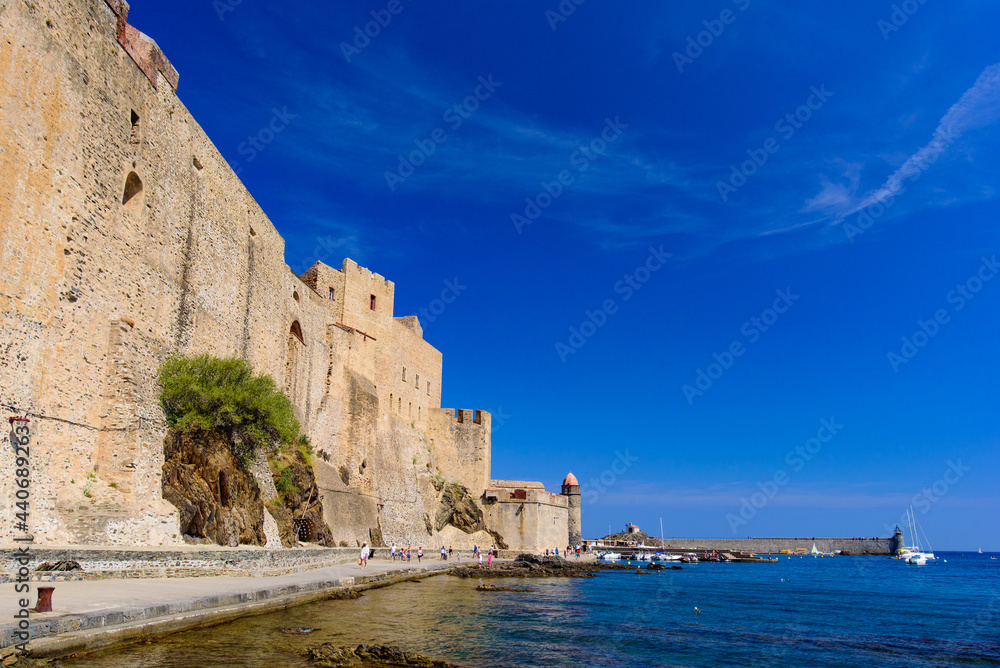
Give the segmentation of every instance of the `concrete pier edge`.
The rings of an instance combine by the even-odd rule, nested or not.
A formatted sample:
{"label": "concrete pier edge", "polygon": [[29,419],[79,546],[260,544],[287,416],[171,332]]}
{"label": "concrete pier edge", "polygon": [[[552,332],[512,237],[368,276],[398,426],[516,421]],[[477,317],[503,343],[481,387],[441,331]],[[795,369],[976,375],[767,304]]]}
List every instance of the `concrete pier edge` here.
{"label": "concrete pier edge", "polygon": [[[186,631],[227,623],[244,617],[261,615],[331,598],[337,593],[348,590],[363,591],[449,573],[459,566],[443,567],[424,566],[372,575],[262,588],[225,595],[216,595],[150,605],[101,610],[91,613],[73,614],[32,623],[32,633],[43,631],[44,635],[32,638],[28,645],[28,658],[53,659],[111,649],[148,639],[159,638]],[[5,661],[16,652],[10,637],[13,625],[3,625],[1,629],[4,645],[0,652],[0,660]]]}

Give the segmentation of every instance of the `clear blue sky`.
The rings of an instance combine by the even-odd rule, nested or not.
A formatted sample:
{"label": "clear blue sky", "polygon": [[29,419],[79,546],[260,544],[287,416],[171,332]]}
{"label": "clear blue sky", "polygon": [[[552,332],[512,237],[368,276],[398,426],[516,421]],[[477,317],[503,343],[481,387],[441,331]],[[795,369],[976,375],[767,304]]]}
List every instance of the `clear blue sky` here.
{"label": "clear blue sky", "polygon": [[[885,536],[911,502],[935,549],[1000,549],[999,278],[991,262],[998,250],[998,185],[1000,181],[1000,5],[984,1],[906,3],[849,1],[812,7],[755,0],[621,4],[594,2],[431,3],[420,0],[280,3],[261,0],[134,0],[130,21],[157,41],[181,74],[179,94],[284,236],[288,264],[300,271],[320,257],[335,265],[345,254],[396,282],[396,316],[425,312],[425,337],[445,354],[444,404],[494,412],[493,476],[541,480],[552,490],[571,469],[585,486],[584,534],[595,537],[630,520],[653,533],[681,536]],[[456,279],[459,295],[447,305],[433,301]],[[263,132],[279,111],[278,134]]]}

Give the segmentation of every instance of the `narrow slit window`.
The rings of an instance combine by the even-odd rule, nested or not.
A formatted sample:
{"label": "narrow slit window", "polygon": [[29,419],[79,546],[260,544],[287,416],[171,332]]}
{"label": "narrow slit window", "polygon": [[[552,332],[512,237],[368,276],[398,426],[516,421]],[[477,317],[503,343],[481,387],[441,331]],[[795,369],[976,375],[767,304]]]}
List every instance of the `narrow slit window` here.
{"label": "narrow slit window", "polygon": [[375,309],[376,311],[376,297],[373,293],[370,296],[370,309],[374,311]]}
{"label": "narrow slit window", "polygon": [[335,298],[335,288],[333,287],[329,287],[328,292],[328,299],[330,300],[334,300]]}
{"label": "narrow slit window", "polygon": [[134,144],[138,144],[140,139],[140,129],[139,125],[140,117],[134,110],[131,110],[130,121],[131,124],[129,138],[129,143]]}
{"label": "narrow slit window", "polygon": [[419,388],[419,374],[415,374],[415,387],[418,388]]}
{"label": "narrow slit window", "polygon": [[429,380],[426,385],[426,392],[428,396],[429,396],[431,392],[430,384]]}
{"label": "narrow slit window", "polygon": [[406,366],[402,367],[402,380],[405,381],[406,379]]}

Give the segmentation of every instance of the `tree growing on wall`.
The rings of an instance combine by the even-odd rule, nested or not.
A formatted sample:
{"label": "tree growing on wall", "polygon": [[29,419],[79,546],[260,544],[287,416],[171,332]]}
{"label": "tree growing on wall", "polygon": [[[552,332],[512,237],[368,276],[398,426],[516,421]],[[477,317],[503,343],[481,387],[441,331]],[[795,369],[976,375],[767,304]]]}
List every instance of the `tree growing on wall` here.
{"label": "tree growing on wall", "polygon": [[269,375],[255,375],[248,361],[237,358],[219,358],[208,355],[191,356],[173,355],[160,366],[158,374],[161,387],[161,403],[169,426],[182,431],[220,429],[228,433],[235,453],[244,463],[250,462],[259,449],[271,449],[275,443],[291,443],[299,437],[300,427],[288,397],[280,391]]}

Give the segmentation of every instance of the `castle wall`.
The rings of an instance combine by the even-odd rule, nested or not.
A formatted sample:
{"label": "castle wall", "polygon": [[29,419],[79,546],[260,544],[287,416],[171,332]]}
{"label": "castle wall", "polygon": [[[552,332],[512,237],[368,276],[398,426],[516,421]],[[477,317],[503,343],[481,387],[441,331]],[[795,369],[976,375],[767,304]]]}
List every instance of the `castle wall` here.
{"label": "castle wall", "polygon": [[463,409],[438,409],[431,409],[428,431],[432,444],[432,462],[435,469],[442,471],[447,478],[457,481],[477,494],[490,484],[491,450],[491,416],[489,412]]}
{"label": "castle wall", "polygon": [[[436,474],[485,486],[489,478],[489,415],[484,426],[434,426],[433,448],[428,434],[441,398],[441,354],[422,339],[418,323],[393,317],[394,284],[347,259],[340,270],[319,264],[298,278],[284,262],[284,240],[174,92],[177,76],[158,49],[125,23],[126,6],[101,0],[40,0],[4,3],[0,32],[0,181],[0,323],[9,338],[0,350],[0,403],[33,413],[32,528],[38,543],[178,544],[176,509],[161,498],[164,418],[158,404],[157,366],[173,352],[243,357],[285,389],[316,451],[316,477],[335,537],[351,545],[380,532],[386,540],[430,542],[428,523],[439,499],[429,480]],[[10,540],[12,504],[0,504],[0,540]],[[13,475],[0,477],[0,498],[11,499]],[[13,470],[12,452],[0,451],[2,470]]]}
{"label": "castle wall", "polygon": [[484,513],[487,526],[503,535],[509,549],[513,551],[539,552],[557,547],[561,552],[569,543],[568,522],[569,506],[567,497],[536,488],[501,488],[488,488],[484,494]]}

